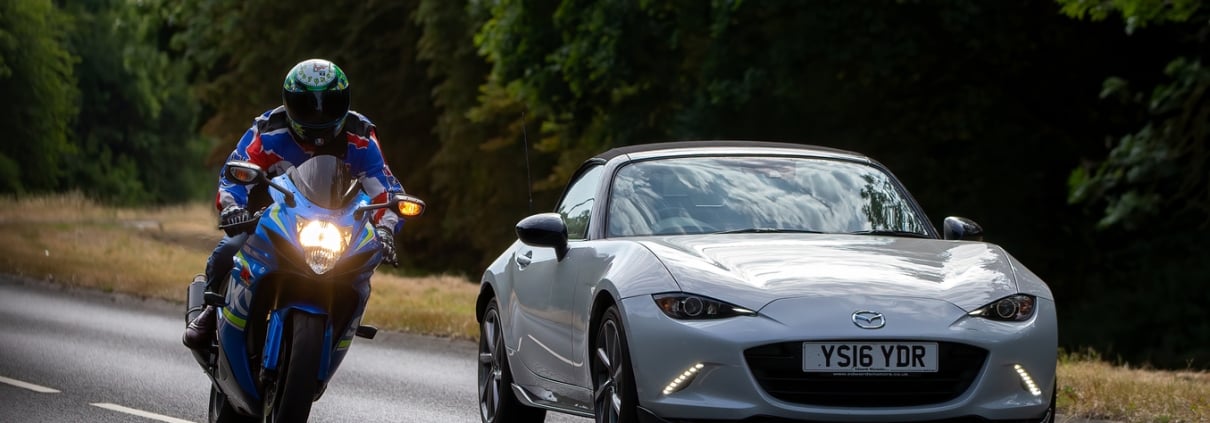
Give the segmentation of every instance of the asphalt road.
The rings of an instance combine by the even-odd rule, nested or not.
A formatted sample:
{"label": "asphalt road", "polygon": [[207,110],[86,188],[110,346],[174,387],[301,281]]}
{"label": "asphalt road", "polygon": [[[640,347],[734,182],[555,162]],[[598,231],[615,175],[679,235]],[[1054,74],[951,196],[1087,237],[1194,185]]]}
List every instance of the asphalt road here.
{"label": "asphalt road", "polygon": [[[0,422],[205,422],[210,382],[179,341],[184,326],[182,306],[166,302],[141,300],[119,295],[67,288],[0,275]],[[476,395],[476,346],[470,342],[394,333],[383,331],[373,340],[357,339],[324,397],[313,406],[312,422],[479,422]],[[586,423],[590,420],[551,413],[546,421],[552,423]],[[1060,416],[1059,423],[1097,423]]]}
{"label": "asphalt road", "polygon": [[[0,275],[0,422],[205,422],[210,382],[180,342],[184,324],[181,305],[52,286]],[[476,375],[476,346],[469,342],[384,332],[373,340],[357,339],[321,401],[314,404],[311,422],[478,422]],[[546,421],[586,423],[592,420],[551,414]]]}

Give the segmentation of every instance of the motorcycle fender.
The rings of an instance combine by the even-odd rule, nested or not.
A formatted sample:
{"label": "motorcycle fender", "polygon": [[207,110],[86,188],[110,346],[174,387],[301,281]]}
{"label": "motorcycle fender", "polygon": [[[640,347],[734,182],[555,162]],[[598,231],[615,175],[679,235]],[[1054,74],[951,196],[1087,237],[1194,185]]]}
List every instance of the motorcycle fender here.
{"label": "motorcycle fender", "polygon": [[[286,319],[290,311],[305,313],[327,317],[327,313],[322,309],[307,305],[291,305],[270,312],[263,352],[262,368],[266,370],[277,371],[285,338],[284,333],[286,329]],[[321,350],[321,356],[319,372],[317,376],[320,381],[328,381],[333,348],[331,323],[325,329],[323,345],[319,346]]]}

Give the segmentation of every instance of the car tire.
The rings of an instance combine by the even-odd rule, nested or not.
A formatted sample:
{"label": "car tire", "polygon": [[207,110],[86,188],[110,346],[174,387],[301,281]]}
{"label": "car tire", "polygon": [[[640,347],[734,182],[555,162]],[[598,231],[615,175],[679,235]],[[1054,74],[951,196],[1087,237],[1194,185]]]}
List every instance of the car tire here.
{"label": "car tire", "polygon": [[592,348],[590,352],[592,376],[594,391],[594,414],[596,423],[637,423],[637,397],[625,329],[616,306],[611,306],[604,311],[597,329],[593,336]]}
{"label": "car tire", "polygon": [[539,423],[545,420],[546,410],[527,406],[520,402],[512,389],[513,380],[505,348],[498,303],[493,297],[485,309],[480,325],[478,370],[480,415],[482,423]]}

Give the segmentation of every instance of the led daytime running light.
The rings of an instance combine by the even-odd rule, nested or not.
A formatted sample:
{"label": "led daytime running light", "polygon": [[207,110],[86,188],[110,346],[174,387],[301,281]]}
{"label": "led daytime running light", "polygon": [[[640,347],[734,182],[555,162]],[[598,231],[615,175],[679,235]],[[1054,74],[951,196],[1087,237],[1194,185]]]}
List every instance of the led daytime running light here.
{"label": "led daytime running light", "polygon": [[684,372],[671,381],[662,391],[664,395],[668,395],[684,388],[694,379],[696,375],[705,365],[698,363],[684,371]]}
{"label": "led daytime running light", "polygon": [[1030,392],[1033,396],[1041,396],[1042,392],[1027,371],[1019,364],[1014,364],[1014,368],[1021,380],[1024,388]]}

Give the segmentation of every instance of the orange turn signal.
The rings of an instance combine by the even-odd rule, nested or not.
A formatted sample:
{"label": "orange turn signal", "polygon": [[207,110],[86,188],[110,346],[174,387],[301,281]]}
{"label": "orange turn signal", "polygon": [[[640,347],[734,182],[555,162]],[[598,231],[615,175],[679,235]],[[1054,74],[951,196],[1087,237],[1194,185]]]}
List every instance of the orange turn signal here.
{"label": "orange turn signal", "polygon": [[401,201],[399,204],[400,213],[404,216],[410,217],[414,217],[420,215],[423,211],[423,206],[417,203],[405,201]]}

